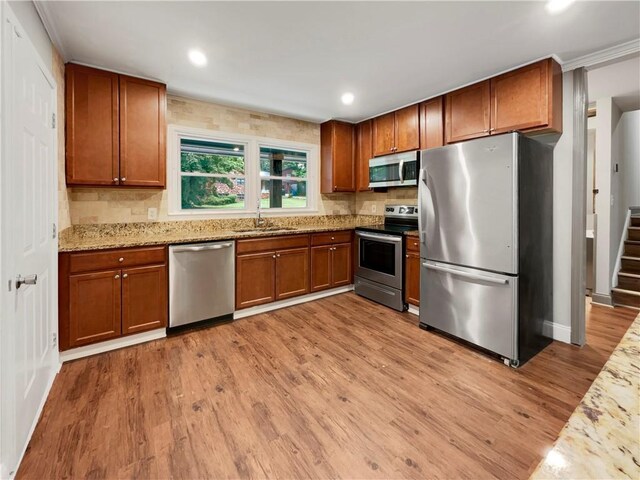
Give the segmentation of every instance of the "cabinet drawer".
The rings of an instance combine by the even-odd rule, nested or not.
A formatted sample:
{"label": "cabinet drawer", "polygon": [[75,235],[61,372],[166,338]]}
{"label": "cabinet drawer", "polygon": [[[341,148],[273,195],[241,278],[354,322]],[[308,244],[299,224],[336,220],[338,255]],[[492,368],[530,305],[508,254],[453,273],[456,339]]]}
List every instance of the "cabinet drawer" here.
{"label": "cabinet drawer", "polygon": [[419,239],[418,237],[408,236],[406,240],[406,248],[407,252],[415,252],[419,253],[420,251],[420,246]]}
{"label": "cabinet drawer", "polygon": [[311,246],[344,243],[351,242],[352,236],[352,232],[349,230],[345,231],[341,231],[318,233],[311,235]]}
{"label": "cabinet drawer", "polygon": [[309,235],[299,235],[283,236],[242,240],[238,240],[236,246],[236,254],[241,254],[295,248],[306,247],[309,245]]}
{"label": "cabinet drawer", "polygon": [[109,250],[81,253],[73,253],[69,255],[69,267],[70,273],[93,271],[112,268],[120,268],[138,265],[157,264],[165,263],[166,259],[166,249],[163,245],[159,247]]}

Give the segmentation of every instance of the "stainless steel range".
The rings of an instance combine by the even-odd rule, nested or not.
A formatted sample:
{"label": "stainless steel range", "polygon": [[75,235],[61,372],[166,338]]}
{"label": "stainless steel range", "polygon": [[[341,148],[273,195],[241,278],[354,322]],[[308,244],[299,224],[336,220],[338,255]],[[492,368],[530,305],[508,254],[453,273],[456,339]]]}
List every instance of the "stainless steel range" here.
{"label": "stainless steel range", "polygon": [[418,211],[416,205],[386,205],[383,223],[355,228],[356,245],[355,293],[400,311],[406,310],[407,306],[404,300],[404,267],[403,258],[405,247],[405,232],[418,229]]}

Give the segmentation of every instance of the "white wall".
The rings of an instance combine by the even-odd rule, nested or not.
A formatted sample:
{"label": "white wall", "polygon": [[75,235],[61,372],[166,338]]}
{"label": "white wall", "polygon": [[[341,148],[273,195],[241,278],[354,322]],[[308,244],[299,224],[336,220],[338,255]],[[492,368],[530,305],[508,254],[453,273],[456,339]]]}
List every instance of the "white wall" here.
{"label": "white wall", "polygon": [[573,72],[564,72],[563,77],[563,133],[554,149],[553,228],[553,303],[554,323],[568,327],[571,325],[571,279],[572,267],[571,263],[572,253],[572,225],[573,143]]}
{"label": "white wall", "polygon": [[620,123],[622,112],[613,100],[611,106],[611,124],[610,128],[611,142],[611,162],[610,166],[611,184],[610,220],[609,268],[608,272],[611,279],[611,287],[617,286],[614,280],[614,272],[616,265],[620,241],[623,233],[628,205],[624,204],[622,196],[622,184],[623,172],[621,155],[622,145]]}
{"label": "white wall", "polygon": [[13,11],[21,25],[26,30],[27,34],[41,57],[45,65],[52,65],[52,44],[32,1],[8,1],[9,6]]}
{"label": "white wall", "polygon": [[636,206],[640,206],[640,110],[626,112],[622,114],[619,126],[621,133],[622,148],[620,154],[620,171],[622,178],[622,203],[627,207]]}

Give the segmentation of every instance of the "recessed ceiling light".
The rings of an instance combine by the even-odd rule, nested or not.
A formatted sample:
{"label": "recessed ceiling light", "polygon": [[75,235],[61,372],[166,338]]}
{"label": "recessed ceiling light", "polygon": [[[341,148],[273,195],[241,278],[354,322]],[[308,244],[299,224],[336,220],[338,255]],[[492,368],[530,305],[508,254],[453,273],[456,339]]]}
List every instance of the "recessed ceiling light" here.
{"label": "recessed ceiling light", "polygon": [[545,7],[549,13],[554,14],[559,13],[565,10],[574,3],[575,0],[548,0]]}
{"label": "recessed ceiling light", "polygon": [[195,65],[201,67],[206,65],[207,63],[207,59],[205,55],[201,51],[197,50],[190,50],[188,54],[190,61]]}
{"label": "recessed ceiling light", "polygon": [[343,104],[347,105],[351,105],[352,104],[354,100],[354,95],[348,91],[341,96],[341,100]]}

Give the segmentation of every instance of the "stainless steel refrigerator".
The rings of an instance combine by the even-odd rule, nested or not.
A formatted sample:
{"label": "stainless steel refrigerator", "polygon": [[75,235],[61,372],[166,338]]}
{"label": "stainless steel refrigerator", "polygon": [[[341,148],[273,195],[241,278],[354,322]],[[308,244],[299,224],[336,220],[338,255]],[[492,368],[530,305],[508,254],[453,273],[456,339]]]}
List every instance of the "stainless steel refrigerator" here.
{"label": "stainless steel refrigerator", "polygon": [[552,266],[553,190],[553,148],[515,132],[467,141],[429,150],[422,151],[419,184],[419,222],[421,249],[421,287],[420,326],[425,329],[434,328],[498,355],[512,366],[520,366],[552,341],[543,335],[544,321],[552,322],[552,302],[553,280]]}

